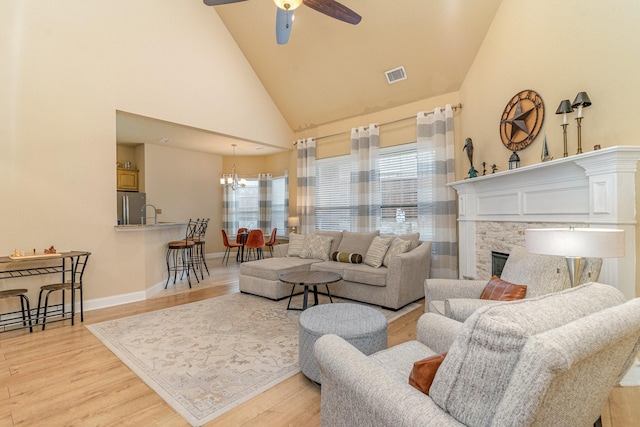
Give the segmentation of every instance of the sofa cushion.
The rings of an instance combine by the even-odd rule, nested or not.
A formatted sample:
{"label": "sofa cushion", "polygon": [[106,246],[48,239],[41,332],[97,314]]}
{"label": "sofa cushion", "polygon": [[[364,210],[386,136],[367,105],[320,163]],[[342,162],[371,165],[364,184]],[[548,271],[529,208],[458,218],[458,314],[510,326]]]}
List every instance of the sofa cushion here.
{"label": "sofa cushion", "polygon": [[303,248],[305,236],[294,233],[289,233],[289,241],[288,248],[287,257],[298,257],[301,255]]}
{"label": "sofa cushion", "polygon": [[391,257],[407,252],[408,252],[411,245],[411,242],[407,240],[403,240],[399,238],[392,239],[392,241],[384,257],[382,265],[389,267]]}
{"label": "sofa cushion", "polygon": [[371,266],[375,268],[379,268],[382,264],[386,253],[392,241],[393,237],[384,237],[376,236],[373,240],[365,255],[364,259],[364,263]]}
{"label": "sofa cushion", "polygon": [[334,237],[316,234],[305,235],[303,244],[303,248],[300,254],[300,258],[313,259],[319,259],[325,261],[330,259],[330,253],[331,243]]}
{"label": "sofa cushion", "polygon": [[318,229],[314,231],[314,235],[315,234],[333,237],[333,240],[331,245],[330,254],[332,254],[337,251],[340,244],[342,240],[343,235],[343,231],[336,231],[318,230]]}
{"label": "sofa cushion", "polygon": [[242,263],[240,267],[240,275],[244,275],[272,281],[279,281],[279,274],[295,271],[309,271],[309,266],[320,261],[313,259],[305,259],[297,257],[283,257],[279,258],[270,258]]}
{"label": "sofa cushion", "polygon": [[[438,371],[430,390],[430,396],[439,406],[465,425],[491,425],[493,416],[504,397],[506,387],[515,388],[513,374],[520,357],[522,349],[532,336],[555,328],[603,309],[624,303],[625,298],[618,290],[608,285],[591,283],[557,293],[544,295],[539,297],[494,304],[478,309],[465,322]],[[522,384],[522,390],[527,389],[528,384]],[[512,400],[518,396],[508,396]]]}
{"label": "sofa cushion", "polygon": [[328,271],[335,272],[341,275],[343,280],[357,283],[361,283],[369,285],[382,287],[386,286],[388,269],[383,267],[376,269],[365,264],[356,264],[342,263],[335,261],[326,261],[324,262],[317,262],[311,265],[310,270],[313,271]]}
{"label": "sofa cushion", "polygon": [[503,280],[494,275],[488,282],[479,298],[481,299],[488,300],[507,301],[511,301],[525,298],[527,289],[527,285],[518,285]]}
{"label": "sofa cushion", "polygon": [[364,255],[366,254],[374,238],[379,235],[379,230],[372,232],[355,232],[343,231],[343,236],[337,251],[341,252],[356,253]]}

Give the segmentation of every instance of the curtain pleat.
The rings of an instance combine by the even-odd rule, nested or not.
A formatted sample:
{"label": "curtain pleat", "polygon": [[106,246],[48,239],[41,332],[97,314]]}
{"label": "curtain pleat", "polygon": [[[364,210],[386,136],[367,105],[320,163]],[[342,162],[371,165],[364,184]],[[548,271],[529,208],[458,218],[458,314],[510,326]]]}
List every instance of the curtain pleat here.
{"label": "curtain pleat", "polygon": [[235,196],[235,192],[230,187],[225,185],[222,189],[223,195],[223,220],[222,227],[226,232],[228,236],[235,236],[239,227],[236,217],[233,213],[237,211],[237,199]]}
{"label": "curtain pleat", "polygon": [[268,173],[266,174],[258,174],[258,191],[259,189],[258,198],[259,208],[258,223],[258,227],[265,235],[270,234],[272,226],[272,174]]}
{"label": "curtain pleat", "polygon": [[366,127],[355,128],[351,130],[351,153],[350,157],[351,171],[351,230],[361,232],[377,230],[380,226],[381,216],[381,204],[379,158],[379,127],[374,123]]}
{"label": "curtain pleat", "polygon": [[438,278],[458,278],[458,247],[457,243],[455,191],[445,184],[455,181],[454,166],[454,128],[453,111],[450,105],[446,105],[445,109],[437,108],[430,114],[418,113],[417,122],[418,187],[418,223],[422,239],[432,241],[431,277]]}
{"label": "curtain pleat", "polygon": [[299,232],[306,234],[312,233],[315,228],[315,168],[316,146],[315,139],[311,138],[297,141],[297,212],[300,222]]}

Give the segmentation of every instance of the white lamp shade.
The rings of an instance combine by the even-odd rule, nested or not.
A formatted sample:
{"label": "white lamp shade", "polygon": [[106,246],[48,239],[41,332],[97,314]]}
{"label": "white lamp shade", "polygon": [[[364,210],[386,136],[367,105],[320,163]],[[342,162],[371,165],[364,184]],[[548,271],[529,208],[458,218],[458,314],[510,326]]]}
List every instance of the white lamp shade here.
{"label": "white lamp shade", "polygon": [[623,257],[625,253],[625,247],[624,230],[614,229],[582,228],[550,228],[546,229],[525,229],[526,250],[531,253],[569,257],[589,257],[600,258]]}
{"label": "white lamp shade", "polygon": [[300,224],[299,218],[297,217],[289,217],[287,223],[289,227],[298,227]]}

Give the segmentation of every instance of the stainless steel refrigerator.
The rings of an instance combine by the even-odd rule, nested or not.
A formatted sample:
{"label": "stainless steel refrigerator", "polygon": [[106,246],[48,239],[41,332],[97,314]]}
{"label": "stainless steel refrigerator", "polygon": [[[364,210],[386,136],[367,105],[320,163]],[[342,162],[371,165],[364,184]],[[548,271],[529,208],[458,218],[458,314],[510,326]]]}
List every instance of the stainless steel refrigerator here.
{"label": "stainless steel refrigerator", "polygon": [[118,224],[122,225],[133,224],[142,224],[142,219],[145,215],[142,209],[146,203],[146,194],[139,192],[133,192],[117,191],[117,204]]}

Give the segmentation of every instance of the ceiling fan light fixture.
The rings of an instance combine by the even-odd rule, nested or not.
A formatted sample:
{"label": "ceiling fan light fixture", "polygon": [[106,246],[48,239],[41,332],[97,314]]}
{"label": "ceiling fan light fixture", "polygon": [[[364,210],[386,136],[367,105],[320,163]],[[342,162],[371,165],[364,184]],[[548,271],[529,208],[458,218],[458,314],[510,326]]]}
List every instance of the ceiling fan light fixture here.
{"label": "ceiling fan light fixture", "polygon": [[277,7],[283,10],[287,10],[287,11],[296,9],[297,8],[302,4],[302,0],[273,0]]}

